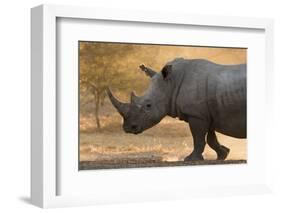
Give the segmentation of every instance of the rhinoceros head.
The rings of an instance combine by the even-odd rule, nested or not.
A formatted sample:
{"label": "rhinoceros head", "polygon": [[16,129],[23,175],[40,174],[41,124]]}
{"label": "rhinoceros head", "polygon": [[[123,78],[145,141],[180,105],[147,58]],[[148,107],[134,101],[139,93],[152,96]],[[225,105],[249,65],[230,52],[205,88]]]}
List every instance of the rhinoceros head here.
{"label": "rhinoceros head", "polygon": [[160,122],[162,118],[166,116],[168,112],[170,98],[169,97],[169,85],[164,72],[163,73],[163,69],[161,73],[155,73],[155,75],[151,76],[151,81],[150,85],[148,89],[143,96],[139,97],[133,91],[131,94],[131,103],[124,103],[118,100],[112,93],[110,89],[107,90],[108,95],[111,102],[123,118],[123,130],[128,133],[138,134]]}

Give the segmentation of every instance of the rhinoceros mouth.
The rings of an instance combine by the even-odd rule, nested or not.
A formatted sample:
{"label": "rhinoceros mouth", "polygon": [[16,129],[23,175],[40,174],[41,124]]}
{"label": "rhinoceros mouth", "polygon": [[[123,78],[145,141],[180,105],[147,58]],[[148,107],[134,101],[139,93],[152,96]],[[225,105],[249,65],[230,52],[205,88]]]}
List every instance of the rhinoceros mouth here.
{"label": "rhinoceros mouth", "polygon": [[128,133],[135,134],[135,135],[139,134],[143,132],[143,131],[139,126],[137,129],[127,128],[125,127],[123,128],[126,133]]}
{"label": "rhinoceros mouth", "polygon": [[131,132],[136,135],[138,134],[141,134],[143,132],[141,131],[134,131],[136,132]]}

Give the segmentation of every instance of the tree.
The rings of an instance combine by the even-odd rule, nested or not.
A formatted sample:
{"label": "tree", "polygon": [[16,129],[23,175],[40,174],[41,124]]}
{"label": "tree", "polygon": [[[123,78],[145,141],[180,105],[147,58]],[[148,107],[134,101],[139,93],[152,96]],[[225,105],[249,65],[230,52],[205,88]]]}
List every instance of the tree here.
{"label": "tree", "polygon": [[112,43],[81,42],[80,43],[80,101],[87,103],[94,100],[95,109],[94,113],[96,121],[97,128],[100,129],[101,127],[99,116],[100,107],[104,101],[106,95],[105,91],[108,86],[116,88],[120,90],[126,90],[131,82],[133,82],[129,80],[134,76],[125,72],[121,68],[125,66],[126,68],[126,60],[124,60],[134,49],[133,45],[123,45]]}

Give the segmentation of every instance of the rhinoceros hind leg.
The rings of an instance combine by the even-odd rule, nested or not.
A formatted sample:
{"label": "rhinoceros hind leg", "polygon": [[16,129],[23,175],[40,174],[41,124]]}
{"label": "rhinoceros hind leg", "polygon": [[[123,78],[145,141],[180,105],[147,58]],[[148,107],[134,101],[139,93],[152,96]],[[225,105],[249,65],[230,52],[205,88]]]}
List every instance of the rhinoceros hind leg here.
{"label": "rhinoceros hind leg", "polygon": [[230,149],[224,146],[219,143],[216,136],[215,131],[211,130],[209,130],[207,137],[207,142],[210,147],[214,150],[216,151],[217,155],[217,160],[225,160],[227,157],[230,151]]}
{"label": "rhinoceros hind leg", "polygon": [[222,145],[221,144],[221,148],[219,152],[217,152],[217,156],[218,154],[217,159],[218,160],[225,160],[227,157],[230,151],[230,149]]}

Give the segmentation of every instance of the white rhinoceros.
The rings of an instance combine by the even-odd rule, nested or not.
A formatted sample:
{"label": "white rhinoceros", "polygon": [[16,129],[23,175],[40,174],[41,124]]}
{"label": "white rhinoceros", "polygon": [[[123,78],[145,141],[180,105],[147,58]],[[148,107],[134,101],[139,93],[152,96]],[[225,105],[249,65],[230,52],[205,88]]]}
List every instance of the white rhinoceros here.
{"label": "white rhinoceros", "polygon": [[107,92],[112,103],[124,119],[123,128],[125,132],[130,133],[138,134],[160,122],[166,115],[183,120],[189,123],[194,143],[194,151],[184,160],[204,160],[202,155],[206,143],[217,152],[217,159],[224,160],[229,153],[229,149],[218,142],[215,132],[216,131],[226,135],[238,138],[246,138],[246,64],[232,65],[224,65],[216,64],[207,60],[199,59],[190,60],[179,58],[167,63],[160,72],[156,72],[149,68],[142,65],[140,67],[147,75],[151,77],[151,84],[143,96],[138,98],[132,91],[131,98],[131,103],[123,103],[113,96],[109,88]]}

